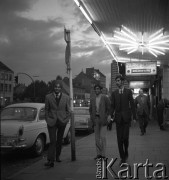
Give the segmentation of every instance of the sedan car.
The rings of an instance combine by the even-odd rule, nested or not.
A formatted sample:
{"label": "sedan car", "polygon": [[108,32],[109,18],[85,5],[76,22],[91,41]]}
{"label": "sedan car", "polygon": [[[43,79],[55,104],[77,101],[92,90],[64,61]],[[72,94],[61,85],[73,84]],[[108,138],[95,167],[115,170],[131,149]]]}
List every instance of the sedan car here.
{"label": "sedan car", "polygon": [[[26,149],[31,148],[31,150],[33,150],[34,155],[38,155],[37,156],[41,155],[44,150],[45,145],[49,142],[49,138],[46,121],[45,120],[45,104],[41,103],[19,103],[17,104],[13,104],[6,107],[2,110],[1,115],[1,150],[7,150]],[[66,126],[65,130],[63,140],[66,143],[70,143],[70,121]]]}
{"label": "sedan car", "polygon": [[79,131],[84,130],[89,131],[87,132],[93,131],[92,123],[90,117],[89,111],[89,107],[74,107],[74,119],[75,127],[75,131]]}

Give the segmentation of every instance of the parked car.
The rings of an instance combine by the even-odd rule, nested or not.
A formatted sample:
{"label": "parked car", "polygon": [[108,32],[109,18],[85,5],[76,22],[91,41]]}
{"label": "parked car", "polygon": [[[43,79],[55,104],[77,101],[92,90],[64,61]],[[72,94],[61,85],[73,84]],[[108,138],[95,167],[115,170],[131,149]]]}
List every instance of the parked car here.
{"label": "parked car", "polygon": [[75,127],[75,131],[79,131],[84,130],[89,131],[87,132],[93,131],[92,123],[90,117],[89,111],[89,107],[74,107],[74,119]]}
{"label": "parked car", "polygon": [[[44,150],[45,145],[49,143],[49,138],[46,121],[45,120],[45,104],[41,103],[21,103],[17,104],[13,104],[6,107],[2,110],[1,115],[1,150],[8,150],[25,149],[29,149],[33,150],[34,155],[38,155],[37,156],[41,155]],[[66,126],[65,130],[63,140],[66,143],[70,143],[70,121]]]}

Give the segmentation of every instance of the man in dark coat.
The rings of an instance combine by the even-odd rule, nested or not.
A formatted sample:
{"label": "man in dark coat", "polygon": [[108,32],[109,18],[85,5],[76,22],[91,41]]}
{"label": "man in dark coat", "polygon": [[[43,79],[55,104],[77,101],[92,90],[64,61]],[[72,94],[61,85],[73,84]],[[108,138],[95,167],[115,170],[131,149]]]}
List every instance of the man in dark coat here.
{"label": "man in dark coat", "polygon": [[136,97],[135,102],[135,106],[137,110],[136,113],[137,111],[137,116],[139,123],[140,128],[141,130],[141,134],[140,134],[141,136],[145,134],[146,132],[146,128],[148,124],[149,117],[150,107],[150,102],[148,96],[144,95],[143,91],[141,88],[139,91],[139,95]]}
{"label": "man in dark coat", "polygon": [[169,107],[169,100],[165,98],[164,98],[160,100],[157,106],[157,111],[158,125],[159,123],[160,130],[165,130],[164,126],[163,128],[164,113],[164,109],[167,107]]}
{"label": "man in dark coat", "polygon": [[116,128],[118,145],[120,157],[121,159],[120,164],[125,163],[128,157],[129,136],[129,129],[131,124],[132,116],[133,114],[133,118],[134,122],[136,118],[134,102],[132,94],[132,92],[130,89],[124,88],[124,78],[120,75],[119,75],[115,78],[118,89],[113,92],[112,91],[111,100],[111,117],[115,119],[114,120],[116,124]]}
{"label": "man in dark coat", "polygon": [[[64,132],[66,125],[68,122],[70,118],[70,113],[69,98],[66,94],[62,93],[62,81],[59,77],[53,84],[53,92],[47,95],[46,94],[45,105],[45,113],[47,125],[49,136],[50,142],[47,156],[47,160],[48,160],[45,164],[45,166],[52,167],[54,166],[54,161],[56,158],[56,162],[61,162],[60,158],[59,157],[61,153],[62,143]],[[57,132],[57,141],[56,138],[56,130]]]}

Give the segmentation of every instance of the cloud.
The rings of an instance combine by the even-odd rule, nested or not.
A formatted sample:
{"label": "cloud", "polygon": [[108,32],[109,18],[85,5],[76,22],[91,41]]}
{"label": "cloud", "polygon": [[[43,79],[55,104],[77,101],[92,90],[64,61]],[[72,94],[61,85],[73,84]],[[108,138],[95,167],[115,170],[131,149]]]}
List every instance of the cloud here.
{"label": "cloud", "polygon": [[0,33],[0,51],[1,57],[0,61],[4,62],[10,68],[16,73],[20,72],[24,72],[30,75],[38,75],[40,80],[49,81],[56,78],[57,75],[66,76],[65,53],[66,43],[64,40],[64,25],[71,30],[71,45],[72,57],[71,55],[73,76],[77,75],[83,69],[90,67],[94,67],[100,70],[105,75],[109,70],[109,64],[105,63],[107,59],[110,60],[110,55],[98,36],[74,2],[69,0],[49,0],[49,2],[45,0],[15,0],[15,4],[12,0],[0,0],[0,20],[1,24]]}
{"label": "cloud", "polygon": [[13,1],[9,0],[1,0],[0,3],[0,14],[13,14],[17,12],[22,12],[30,10],[34,4],[37,0],[17,0]]}

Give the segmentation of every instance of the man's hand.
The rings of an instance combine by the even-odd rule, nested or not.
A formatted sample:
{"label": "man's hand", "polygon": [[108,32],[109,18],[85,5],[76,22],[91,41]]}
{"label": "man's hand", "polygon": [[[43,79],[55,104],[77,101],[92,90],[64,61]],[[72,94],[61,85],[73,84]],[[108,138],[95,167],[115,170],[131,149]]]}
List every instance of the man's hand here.
{"label": "man's hand", "polygon": [[111,121],[111,116],[109,115],[107,119],[108,123],[112,122]]}
{"label": "man's hand", "polygon": [[109,115],[107,119],[108,123],[107,128],[107,130],[111,131],[112,129],[113,120],[110,115]]}
{"label": "man's hand", "polygon": [[136,122],[136,120],[134,118],[133,121],[134,125]]}

